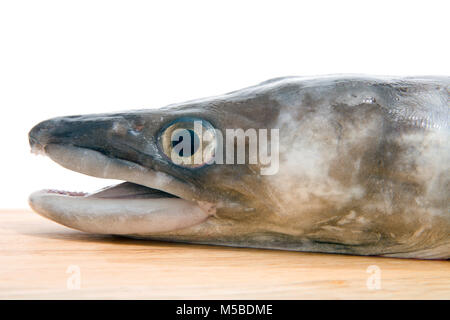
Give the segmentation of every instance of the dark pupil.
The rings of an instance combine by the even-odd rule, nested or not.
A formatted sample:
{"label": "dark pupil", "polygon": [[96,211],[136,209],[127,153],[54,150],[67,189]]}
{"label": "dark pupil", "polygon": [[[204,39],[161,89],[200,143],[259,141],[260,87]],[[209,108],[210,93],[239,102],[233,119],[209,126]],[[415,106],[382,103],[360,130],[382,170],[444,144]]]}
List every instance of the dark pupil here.
{"label": "dark pupil", "polygon": [[[178,154],[180,157],[191,156],[196,152],[199,146],[199,139],[197,134],[192,130],[186,129],[189,133],[191,141],[190,140],[190,152],[188,155],[189,150],[186,150],[186,148],[181,148]],[[178,140],[179,141],[172,141],[172,147],[176,146],[183,141],[184,136],[180,136]]]}

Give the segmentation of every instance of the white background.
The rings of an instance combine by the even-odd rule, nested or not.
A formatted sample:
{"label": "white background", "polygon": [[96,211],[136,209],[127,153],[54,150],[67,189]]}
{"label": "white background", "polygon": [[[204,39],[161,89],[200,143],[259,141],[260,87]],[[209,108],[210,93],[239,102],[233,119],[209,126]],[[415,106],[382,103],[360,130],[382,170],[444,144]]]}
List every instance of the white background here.
{"label": "white background", "polygon": [[269,78],[288,75],[314,75],[336,73],[360,73],[394,75],[450,75],[450,35],[449,1],[344,1],[232,1],[93,1],[0,1],[0,76],[1,208],[26,208],[28,194],[35,190],[49,187],[81,191],[91,191],[109,184],[109,182],[79,175],[59,167],[48,159],[30,155],[26,135],[33,125],[47,118],[62,115],[160,107],[171,103],[223,93],[258,83]]}

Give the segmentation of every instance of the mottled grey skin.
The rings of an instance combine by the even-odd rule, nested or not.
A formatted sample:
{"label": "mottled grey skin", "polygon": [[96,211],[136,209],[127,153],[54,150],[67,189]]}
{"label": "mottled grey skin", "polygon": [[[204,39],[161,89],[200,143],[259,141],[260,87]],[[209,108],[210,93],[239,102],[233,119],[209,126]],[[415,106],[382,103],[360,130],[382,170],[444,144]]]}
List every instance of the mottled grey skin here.
{"label": "mottled grey skin", "polygon": [[[319,252],[435,259],[450,259],[450,208],[449,77],[384,78],[356,76],[326,76],[313,78],[291,77],[270,80],[255,86],[220,96],[182,103],[155,110],[143,110],[120,113],[57,118],[41,123],[30,132],[31,145],[66,144],[96,150],[111,157],[127,160],[171,175],[195,189],[196,201],[214,203],[217,212],[203,223],[184,229],[165,233],[129,235],[136,237],[197,243]],[[203,118],[225,133],[225,128],[280,128],[280,170],[276,175],[262,176],[257,165],[210,165],[195,170],[177,167],[159,153],[157,139],[160,129],[172,120],[187,116]]]}

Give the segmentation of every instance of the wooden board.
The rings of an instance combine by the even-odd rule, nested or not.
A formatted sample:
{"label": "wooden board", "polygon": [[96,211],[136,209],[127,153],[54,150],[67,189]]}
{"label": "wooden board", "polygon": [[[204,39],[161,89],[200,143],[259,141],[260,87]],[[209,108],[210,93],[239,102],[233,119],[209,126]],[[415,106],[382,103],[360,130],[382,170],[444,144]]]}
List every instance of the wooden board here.
{"label": "wooden board", "polygon": [[306,253],[193,245],[133,240],[110,236],[90,235],[66,228],[43,218],[29,211],[0,211],[0,299],[54,298],[69,299],[234,299],[397,299],[405,298],[418,299],[450,299],[450,261],[428,261]]}

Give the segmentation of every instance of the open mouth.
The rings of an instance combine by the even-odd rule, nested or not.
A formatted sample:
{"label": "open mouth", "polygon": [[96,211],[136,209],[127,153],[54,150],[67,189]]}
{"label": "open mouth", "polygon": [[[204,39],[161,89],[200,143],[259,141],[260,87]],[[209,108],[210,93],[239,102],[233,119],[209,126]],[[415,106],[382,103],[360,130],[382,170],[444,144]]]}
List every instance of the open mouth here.
{"label": "open mouth", "polygon": [[43,190],[33,193],[29,199],[30,206],[39,214],[66,226],[83,231],[93,233],[127,235],[140,234],[156,234],[178,230],[194,226],[203,222],[213,214],[212,210],[200,202],[196,202],[196,190],[188,184],[165,173],[152,170],[129,161],[112,158],[94,150],[67,145],[55,144],[49,144],[44,147],[37,144],[33,146],[34,152],[43,152],[53,160],[65,168],[94,177],[121,180],[126,182],[91,193],[82,193],[54,190]]}

